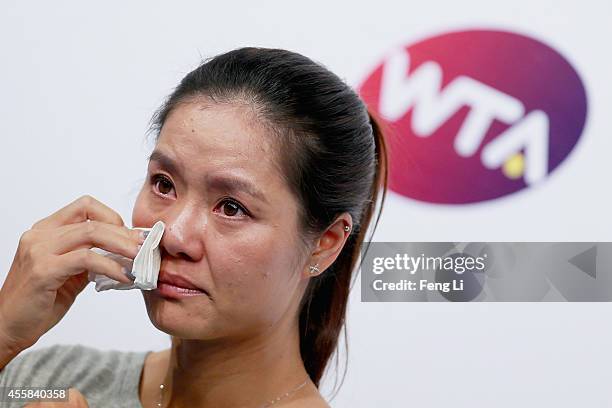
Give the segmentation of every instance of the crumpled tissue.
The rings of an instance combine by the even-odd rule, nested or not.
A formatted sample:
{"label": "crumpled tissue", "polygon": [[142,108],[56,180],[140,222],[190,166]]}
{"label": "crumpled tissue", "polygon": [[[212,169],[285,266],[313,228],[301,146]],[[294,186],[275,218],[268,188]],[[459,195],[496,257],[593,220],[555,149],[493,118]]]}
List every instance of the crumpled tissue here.
{"label": "crumpled tissue", "polygon": [[145,231],[146,238],[134,260],[99,248],[92,248],[91,250],[116,261],[122,265],[124,274],[134,281],[131,283],[124,283],[110,278],[101,274],[96,274],[90,271],[88,274],[88,280],[95,282],[95,290],[99,292],[111,289],[126,290],[133,289],[152,290],[157,288],[157,281],[161,264],[161,256],[159,248],[159,244],[165,229],[165,225],[161,220],[154,224],[152,228],[132,228]]}

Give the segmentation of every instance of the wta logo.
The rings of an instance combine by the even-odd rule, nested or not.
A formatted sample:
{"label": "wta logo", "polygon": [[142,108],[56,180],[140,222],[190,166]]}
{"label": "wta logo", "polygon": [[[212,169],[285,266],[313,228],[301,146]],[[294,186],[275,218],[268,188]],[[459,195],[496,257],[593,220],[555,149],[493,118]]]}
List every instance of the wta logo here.
{"label": "wta logo", "polygon": [[495,199],[540,183],[565,160],[577,143],[584,128],[587,111],[586,92],[580,77],[567,60],[552,48],[534,39],[510,32],[476,30],[455,32],[434,37],[391,51],[359,87],[359,93],[366,102],[387,123],[390,167],[389,187],[395,192],[421,201],[445,204],[465,204]]}

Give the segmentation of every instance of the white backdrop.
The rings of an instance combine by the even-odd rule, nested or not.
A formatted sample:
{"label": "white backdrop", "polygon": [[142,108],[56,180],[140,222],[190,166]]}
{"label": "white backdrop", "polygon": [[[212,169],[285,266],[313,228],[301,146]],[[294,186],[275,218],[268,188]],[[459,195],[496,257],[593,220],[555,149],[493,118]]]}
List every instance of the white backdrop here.
{"label": "white backdrop", "polygon": [[[162,6],[143,1],[86,3],[58,1],[48,2],[4,1],[0,11],[0,120],[3,229],[0,233],[0,281],[9,269],[20,234],[38,220],[87,192],[118,211],[129,225],[134,201],[145,174],[148,146],[143,137],[149,117],[180,79],[203,58],[246,45],[288,48],[320,61],[355,87],[390,48],[453,29],[472,28],[504,28],[541,38],[568,57],[585,82],[590,105],[582,141],[564,164],[543,185],[496,201],[460,207],[426,205],[391,193],[374,240],[387,241],[612,241],[609,212],[612,202],[607,183],[612,143],[609,111],[612,106],[610,39],[612,35],[612,1],[512,1],[336,2],[311,0],[298,5],[291,2],[172,2]],[[361,303],[359,283],[353,290],[349,312],[349,369],[343,388],[332,402],[335,407],[516,407],[611,407],[610,375],[612,332],[608,321],[612,306],[606,303],[488,303],[461,304]],[[81,343],[105,349],[143,350],[167,348],[169,339],[150,324],[139,291],[96,293],[91,284],[78,299],[66,317],[36,344],[35,348],[58,343]]]}

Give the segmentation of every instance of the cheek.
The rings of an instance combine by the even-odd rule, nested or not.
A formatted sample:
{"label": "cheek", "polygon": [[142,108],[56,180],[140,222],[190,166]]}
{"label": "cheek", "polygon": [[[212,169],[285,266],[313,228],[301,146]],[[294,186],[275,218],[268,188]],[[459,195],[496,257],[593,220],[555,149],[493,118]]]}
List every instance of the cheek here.
{"label": "cheek", "polygon": [[253,312],[272,307],[277,310],[279,305],[287,302],[294,292],[298,282],[299,274],[296,270],[295,246],[288,239],[280,239],[278,231],[268,231],[267,234],[256,234],[251,237],[246,237],[230,244],[228,240],[221,239],[214,243],[223,245],[215,248],[216,259],[212,259],[213,251],[209,253],[211,260],[211,269],[216,289],[223,302],[228,302],[231,308],[248,309]]}
{"label": "cheek", "polygon": [[146,202],[147,184],[145,183],[138,195],[135,202],[132,213],[132,226],[137,227],[143,227],[150,226],[157,220],[154,220],[154,215],[148,208]]}

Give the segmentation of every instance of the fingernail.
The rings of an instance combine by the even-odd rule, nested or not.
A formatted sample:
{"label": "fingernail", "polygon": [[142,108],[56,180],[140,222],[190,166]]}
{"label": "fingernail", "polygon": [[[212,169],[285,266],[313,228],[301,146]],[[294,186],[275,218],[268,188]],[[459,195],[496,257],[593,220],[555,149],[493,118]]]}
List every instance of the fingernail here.
{"label": "fingernail", "polygon": [[141,230],[139,234],[139,237],[140,243],[143,243],[148,235],[149,231],[143,231]]}

